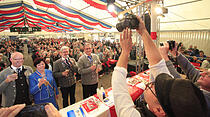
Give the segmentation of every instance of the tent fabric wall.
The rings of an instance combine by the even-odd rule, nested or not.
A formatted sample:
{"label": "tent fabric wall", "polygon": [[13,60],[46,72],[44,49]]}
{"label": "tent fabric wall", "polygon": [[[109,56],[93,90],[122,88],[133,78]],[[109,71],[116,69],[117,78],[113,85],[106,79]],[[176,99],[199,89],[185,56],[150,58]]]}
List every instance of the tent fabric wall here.
{"label": "tent fabric wall", "polygon": [[195,44],[199,50],[203,50],[205,54],[206,55],[210,56],[210,30],[205,30],[201,31],[175,31],[171,32],[173,31],[168,31],[160,32],[160,42],[163,42],[169,40],[174,40],[178,42],[182,42],[185,48],[188,49],[190,45],[193,45],[194,48]]}

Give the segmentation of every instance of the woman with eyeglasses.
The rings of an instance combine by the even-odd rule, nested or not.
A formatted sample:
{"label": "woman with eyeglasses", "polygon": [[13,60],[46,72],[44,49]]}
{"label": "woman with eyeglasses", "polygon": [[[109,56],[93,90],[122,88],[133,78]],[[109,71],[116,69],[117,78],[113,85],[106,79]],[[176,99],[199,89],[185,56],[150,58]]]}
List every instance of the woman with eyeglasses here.
{"label": "woman with eyeglasses", "polygon": [[36,71],[31,75],[29,77],[29,88],[30,92],[33,96],[34,98],[35,104],[47,103],[51,103],[58,109],[59,109],[57,104],[56,102],[56,98],[58,98],[58,94],[59,94],[56,83],[53,77],[52,72],[51,70],[45,69],[45,64],[46,66],[45,60],[42,58],[36,58],[34,62],[34,66],[36,67]]}

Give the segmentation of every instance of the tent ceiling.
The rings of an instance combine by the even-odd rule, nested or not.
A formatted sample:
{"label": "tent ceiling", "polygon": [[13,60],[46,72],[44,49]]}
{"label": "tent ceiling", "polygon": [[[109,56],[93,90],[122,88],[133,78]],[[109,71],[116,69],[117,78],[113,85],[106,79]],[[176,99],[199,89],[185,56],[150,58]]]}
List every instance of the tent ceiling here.
{"label": "tent ceiling", "polygon": [[[17,27],[26,25],[32,26],[36,25],[40,27],[46,31],[59,32],[81,32],[85,31],[104,32],[108,32],[117,31],[114,27],[117,21],[116,14],[118,13],[116,12],[109,13],[106,8],[106,1],[102,0],[65,0],[71,2],[70,5],[65,5],[61,4],[61,1],[55,0],[1,0],[0,3],[1,20],[0,21],[0,31],[8,30],[12,26],[15,24],[18,24]],[[108,18],[115,19],[110,23],[102,20],[110,19]],[[122,11],[119,5],[116,10],[119,12]],[[97,3],[100,8],[96,8],[95,3]],[[17,20],[19,18],[24,19],[23,23],[21,19]]]}
{"label": "tent ceiling", "polygon": [[209,30],[210,28],[210,9],[209,4],[210,6],[210,0],[172,0],[174,1],[169,0],[165,0],[164,3],[164,7],[165,5],[168,9],[168,13],[167,15],[166,13],[164,18],[160,18],[160,30],[201,30]]}
{"label": "tent ceiling", "polygon": [[[127,0],[116,0],[116,11],[111,13],[106,10],[106,0],[65,0],[71,2],[70,5],[62,5],[60,0],[0,0],[0,31],[8,31],[9,27],[13,26],[15,24],[19,24],[15,26],[24,26],[25,21],[24,23],[23,19],[26,18],[30,26],[39,25],[44,31],[77,33],[84,32],[116,32],[115,26],[118,21],[116,14],[122,11],[122,6],[126,6],[126,3],[121,1],[129,1]],[[210,8],[208,5],[210,4],[210,0],[165,0],[164,4],[168,9],[168,14],[165,14],[165,18],[160,18],[160,30],[164,31],[165,30],[210,30]],[[129,0],[132,2],[140,1],[142,0]],[[33,6],[38,7],[34,10]]]}

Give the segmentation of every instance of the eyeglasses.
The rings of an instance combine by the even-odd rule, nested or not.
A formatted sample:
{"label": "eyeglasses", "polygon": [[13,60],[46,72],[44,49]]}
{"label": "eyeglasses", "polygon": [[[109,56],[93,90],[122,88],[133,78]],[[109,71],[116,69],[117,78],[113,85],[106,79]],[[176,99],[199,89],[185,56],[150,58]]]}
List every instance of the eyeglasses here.
{"label": "eyeglasses", "polygon": [[147,88],[151,91],[154,96],[157,97],[157,96],[154,92],[151,87],[153,86],[151,85],[155,85],[155,82],[151,82],[147,84],[146,85],[145,91],[146,89],[147,91]]}
{"label": "eyeglasses", "polygon": [[93,48],[84,48],[87,50],[91,50]]}
{"label": "eyeglasses", "polygon": [[17,61],[18,60],[24,60],[24,58],[14,58],[12,59]]}

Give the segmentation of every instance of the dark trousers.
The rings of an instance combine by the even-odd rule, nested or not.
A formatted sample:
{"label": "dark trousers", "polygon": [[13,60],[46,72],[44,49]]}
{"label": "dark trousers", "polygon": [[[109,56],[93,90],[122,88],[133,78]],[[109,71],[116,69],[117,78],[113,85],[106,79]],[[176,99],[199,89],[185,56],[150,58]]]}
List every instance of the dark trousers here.
{"label": "dark trousers", "polygon": [[98,86],[98,83],[91,85],[86,85],[82,84],[83,90],[83,99],[85,99],[95,94],[96,94],[96,90]]}
{"label": "dark trousers", "polygon": [[2,99],[2,95],[0,93],[0,106],[1,108]]}
{"label": "dark trousers", "polygon": [[67,107],[68,106],[69,106],[68,98],[68,94],[70,94],[70,103],[71,105],[75,103],[75,92],[76,84],[75,84],[70,87],[62,87],[60,88],[61,90],[63,101],[63,108]]}

